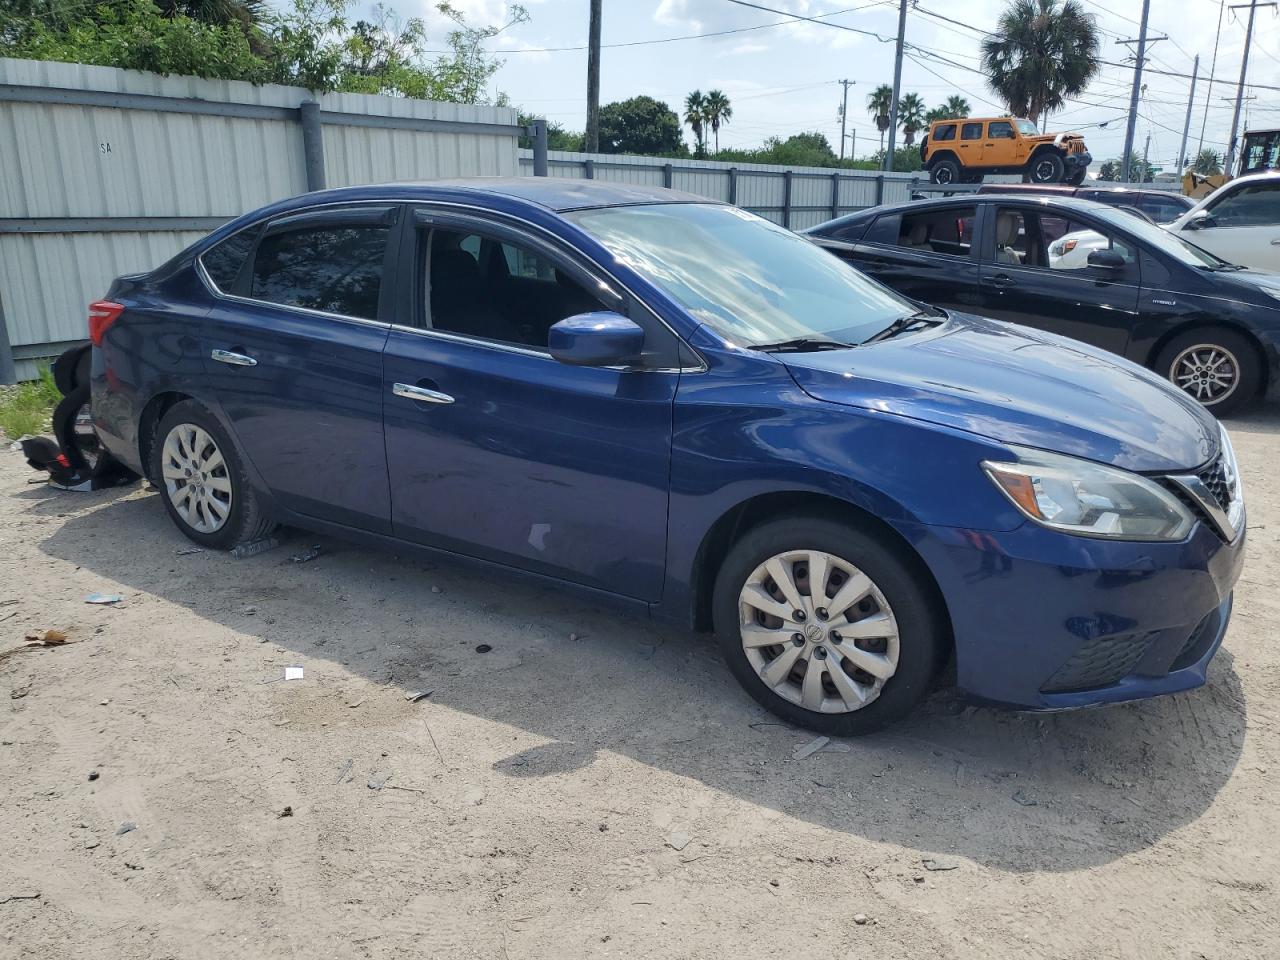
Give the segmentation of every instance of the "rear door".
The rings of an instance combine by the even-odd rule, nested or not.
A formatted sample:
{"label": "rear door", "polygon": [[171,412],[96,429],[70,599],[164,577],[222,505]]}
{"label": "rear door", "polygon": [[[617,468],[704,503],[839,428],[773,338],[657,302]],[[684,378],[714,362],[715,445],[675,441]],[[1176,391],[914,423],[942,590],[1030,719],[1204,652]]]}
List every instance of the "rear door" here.
{"label": "rear door", "polygon": [[980,304],[979,265],[974,242],[978,227],[978,206],[949,204],[944,206],[921,205],[886,213],[877,218],[859,241],[844,249],[831,251],[875,279],[913,299],[947,309],[972,311]]}
{"label": "rear door", "polygon": [[380,533],[390,533],[390,507],[382,429],[382,354],[391,326],[384,316],[391,303],[384,277],[394,246],[389,242],[401,209],[398,205],[366,204],[317,208],[276,218],[255,236],[242,266],[232,271],[217,258],[218,247],[204,254],[206,276],[219,294],[205,324],[203,360],[210,382],[241,449],[282,506],[300,513]]}
{"label": "rear door", "polygon": [[984,124],[979,121],[971,121],[962,123],[959,141],[954,145],[963,168],[973,168],[981,166],[984,137]]}
{"label": "rear door", "polygon": [[[385,354],[385,429],[395,535],[459,553],[545,573],[643,601],[659,600],[664,579],[673,399],[680,376],[680,343],[666,327],[590,265],[546,237],[487,216],[418,209],[399,266],[403,296]],[[647,330],[644,369],[577,367],[559,363],[547,352],[548,327],[567,316],[605,308],[625,313]]]}
{"label": "rear door", "polygon": [[[982,311],[985,315],[1064,335],[1123,355],[1137,315],[1140,275],[1136,247],[1100,224],[1072,212],[1070,216],[1031,206],[1000,204],[991,206],[990,228],[981,242]],[[1125,268],[1116,270],[1088,266],[1088,252],[1097,248],[1114,248],[1125,260]]]}

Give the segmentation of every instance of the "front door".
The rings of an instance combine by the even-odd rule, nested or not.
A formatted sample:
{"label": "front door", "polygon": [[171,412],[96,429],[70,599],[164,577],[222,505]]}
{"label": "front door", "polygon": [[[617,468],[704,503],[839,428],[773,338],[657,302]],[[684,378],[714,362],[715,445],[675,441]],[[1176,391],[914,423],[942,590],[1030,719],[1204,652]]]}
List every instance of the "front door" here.
{"label": "front door", "polygon": [[[280,217],[246,240],[239,233],[203,255],[206,273],[220,293],[204,323],[203,361],[210,383],[244,453],[282,506],[300,513],[382,533],[390,533],[390,508],[382,427],[382,353],[391,326],[380,318],[389,241],[400,207],[321,208]],[[228,249],[236,256],[227,264]]]}
{"label": "front door", "polygon": [[1280,271],[1280,176],[1258,182],[1246,184],[1232,191],[1208,208],[1210,219],[1202,229],[1182,232],[1185,238],[1230,262],[1268,271]]}
{"label": "front door", "polygon": [[[398,536],[452,551],[559,577],[632,598],[655,602],[661,595],[665,565],[673,397],[679,380],[677,341],[659,322],[554,243],[485,218],[418,212],[412,233],[412,256],[401,257],[401,275],[412,294],[401,302],[402,315],[385,352],[385,427],[394,527]],[[651,369],[574,367],[557,362],[547,351],[548,327],[568,316],[605,308],[625,312],[644,327]]]}
{"label": "front door", "polygon": [[[1104,226],[1079,218],[1070,219],[1031,207],[992,205],[983,245],[982,280],[983,314],[1067,336],[1123,355],[1137,315],[1139,284],[1137,252],[1132,244],[1118,238]],[[1126,262],[1122,270],[1088,265],[1089,252],[1101,247],[1117,251]]]}

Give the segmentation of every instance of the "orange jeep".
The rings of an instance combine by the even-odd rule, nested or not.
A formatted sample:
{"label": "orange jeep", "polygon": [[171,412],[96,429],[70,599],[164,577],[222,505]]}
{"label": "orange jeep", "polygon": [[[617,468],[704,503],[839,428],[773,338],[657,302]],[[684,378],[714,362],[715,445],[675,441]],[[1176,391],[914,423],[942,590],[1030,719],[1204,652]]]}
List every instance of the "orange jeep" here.
{"label": "orange jeep", "polygon": [[1022,118],[1003,117],[986,119],[967,118],[935,121],[931,125],[921,146],[921,157],[933,183],[944,184],[981,182],[986,173],[1019,173],[1032,183],[1054,183],[1081,184],[1091,159],[1081,135],[1073,133],[1041,134],[1033,122]]}

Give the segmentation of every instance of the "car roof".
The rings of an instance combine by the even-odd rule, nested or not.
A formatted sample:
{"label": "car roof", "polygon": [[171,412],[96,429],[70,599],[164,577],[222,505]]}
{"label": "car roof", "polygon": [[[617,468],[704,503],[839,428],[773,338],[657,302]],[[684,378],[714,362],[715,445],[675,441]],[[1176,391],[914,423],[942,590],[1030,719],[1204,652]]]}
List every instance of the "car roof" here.
{"label": "car roof", "polygon": [[457,199],[470,194],[476,198],[506,198],[537,205],[556,212],[613,206],[664,203],[721,203],[707,197],[654,186],[556,177],[478,177],[389,183],[324,191],[306,195],[311,202],[331,200],[367,199],[397,199],[408,200]]}
{"label": "car roof", "polygon": [[806,234],[818,234],[837,225],[844,225],[887,214],[894,214],[917,210],[972,206],[977,204],[1016,203],[1023,205],[1051,205],[1059,209],[1076,210],[1083,212],[1110,213],[1116,210],[1115,206],[1073,196],[1046,195],[1027,192],[1006,194],[994,193],[966,193],[962,195],[941,198],[918,200],[871,207],[829,220],[799,232]]}

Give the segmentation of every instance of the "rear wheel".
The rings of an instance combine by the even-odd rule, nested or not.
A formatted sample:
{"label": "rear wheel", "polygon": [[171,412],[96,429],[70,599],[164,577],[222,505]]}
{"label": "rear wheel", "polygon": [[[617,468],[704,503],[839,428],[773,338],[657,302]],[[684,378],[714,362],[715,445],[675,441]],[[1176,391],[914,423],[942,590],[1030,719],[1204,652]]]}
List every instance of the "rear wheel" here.
{"label": "rear wheel", "polygon": [[819,732],[844,736],[871,732],[908,714],[925,696],[942,665],[947,647],[944,623],[917,572],[877,538],[849,525],[815,517],[787,516],[753,528],[734,545],[719,572],[713,600],[716,631],[730,669],[754,699],[785,720]]}
{"label": "rear wheel", "polygon": [[217,419],[199,403],[189,400],[173,405],[161,419],[152,452],[151,477],[160,489],[168,513],[181,532],[196,543],[214,549],[226,549],[264,537],[275,525],[263,513],[237,450]]}
{"label": "rear wheel", "polygon": [[944,158],[933,163],[930,168],[930,178],[932,182],[942,185],[948,185],[960,182],[961,174],[958,163],[954,159]]}
{"label": "rear wheel", "polygon": [[1223,328],[1201,328],[1178,335],[1163,348],[1156,360],[1155,370],[1217,416],[1226,416],[1241,409],[1257,396],[1261,383],[1261,365],[1252,343],[1242,334]]}
{"label": "rear wheel", "polygon": [[1062,156],[1053,151],[1045,151],[1033,156],[1028,166],[1028,171],[1031,182],[1043,184],[1062,182],[1065,166]]}

